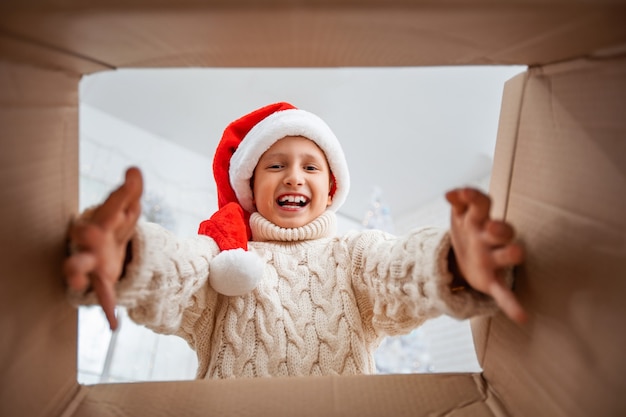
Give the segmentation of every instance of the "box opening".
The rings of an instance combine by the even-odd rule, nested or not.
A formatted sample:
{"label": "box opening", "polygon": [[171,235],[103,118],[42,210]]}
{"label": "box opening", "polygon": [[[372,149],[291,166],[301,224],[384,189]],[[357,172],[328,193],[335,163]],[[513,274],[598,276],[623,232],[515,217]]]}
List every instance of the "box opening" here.
{"label": "box opening", "polygon": [[[523,66],[463,66],[457,67],[246,69],[131,69],[97,73],[83,77],[80,86],[80,210],[99,202],[121,181],[125,169],[133,164],[143,169],[146,185],[142,203],[144,219],[157,222],[182,237],[196,234],[198,223],[211,216],[217,206],[210,162],[224,127],[231,121],[253,109],[275,101],[287,101],[321,116],[333,129],[343,144],[350,166],[353,185],[347,202],[339,213],[339,233],[355,228],[378,227],[399,234],[422,225],[447,226],[448,210],[443,195],[446,189],[467,184],[488,190],[504,81],[527,69]],[[81,307],[79,315],[78,382],[87,383],[194,379],[197,361],[194,353],[179,337],[158,335],[132,322],[121,308],[117,308],[122,325],[112,335],[99,307]],[[468,323],[444,317],[430,321],[409,335],[385,339],[376,353],[378,373],[480,372]],[[406,190],[407,180],[415,186]]]}

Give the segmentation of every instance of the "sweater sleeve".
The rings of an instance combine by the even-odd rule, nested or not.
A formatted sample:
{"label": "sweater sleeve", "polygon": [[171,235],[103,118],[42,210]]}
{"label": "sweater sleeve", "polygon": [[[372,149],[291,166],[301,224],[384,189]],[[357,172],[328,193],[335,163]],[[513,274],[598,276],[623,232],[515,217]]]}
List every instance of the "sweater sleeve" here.
{"label": "sweater sleeve", "polygon": [[[116,285],[117,304],[127,308],[129,316],[136,322],[163,334],[178,334],[193,345],[199,322],[210,323],[214,321],[206,316],[214,313],[218,295],[208,284],[209,268],[210,260],[220,251],[212,239],[206,236],[196,236],[182,240],[157,224],[144,222],[139,222],[131,242],[132,259],[126,267],[125,274]],[[97,300],[93,291],[86,294],[70,294],[70,300],[75,304],[95,304]]]}
{"label": "sweater sleeve", "polygon": [[451,291],[453,276],[448,270],[448,254],[452,243],[446,230],[433,228],[425,228],[414,231],[403,237],[398,237],[378,231],[367,231],[354,234],[348,241],[352,254],[351,258],[352,280],[360,310],[365,322],[370,322],[375,332],[380,335],[393,335],[407,333],[428,319],[444,314],[461,319],[493,313],[498,310],[492,298],[469,287],[460,291]]}

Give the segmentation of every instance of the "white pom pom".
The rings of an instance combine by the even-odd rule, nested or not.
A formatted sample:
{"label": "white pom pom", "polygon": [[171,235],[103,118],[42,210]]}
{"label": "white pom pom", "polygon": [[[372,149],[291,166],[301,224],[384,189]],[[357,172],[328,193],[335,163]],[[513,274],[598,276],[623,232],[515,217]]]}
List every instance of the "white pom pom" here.
{"label": "white pom pom", "polygon": [[221,252],[210,262],[209,279],[210,286],[220,293],[229,296],[238,296],[246,294],[250,292],[256,287],[264,269],[264,264],[261,258],[256,254],[240,249],[226,250]]}

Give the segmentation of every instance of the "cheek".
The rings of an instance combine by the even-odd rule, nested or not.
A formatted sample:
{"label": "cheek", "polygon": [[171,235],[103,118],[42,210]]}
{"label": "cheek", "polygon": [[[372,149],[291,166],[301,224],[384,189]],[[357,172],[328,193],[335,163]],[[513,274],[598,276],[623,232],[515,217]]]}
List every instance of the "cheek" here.
{"label": "cheek", "polygon": [[272,207],[274,201],[273,196],[272,190],[268,187],[263,188],[259,187],[255,190],[253,199],[254,203],[257,207],[262,206]]}

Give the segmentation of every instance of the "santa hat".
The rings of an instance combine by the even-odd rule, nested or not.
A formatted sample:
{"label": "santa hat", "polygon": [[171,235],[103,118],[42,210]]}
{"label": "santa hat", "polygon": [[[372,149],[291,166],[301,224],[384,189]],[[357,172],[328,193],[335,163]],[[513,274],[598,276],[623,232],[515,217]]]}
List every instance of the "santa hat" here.
{"label": "santa hat", "polygon": [[210,236],[215,240],[221,252],[211,261],[209,275],[210,284],[216,291],[229,296],[243,295],[254,289],[263,272],[264,264],[258,256],[247,251],[247,243],[251,236],[249,221],[250,214],[255,211],[250,181],[260,157],[277,141],[287,136],[302,136],[315,142],[325,154],[332,174],[331,201],[328,209],[335,211],[343,204],[348,194],[350,183],[348,168],[340,143],[328,125],[319,117],[285,102],[279,102],[258,109],[230,123],[225,130],[216,150],[213,163],[213,171],[216,182],[219,210],[208,220],[203,221],[200,225],[198,233]]}

